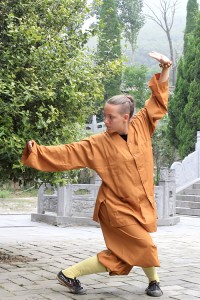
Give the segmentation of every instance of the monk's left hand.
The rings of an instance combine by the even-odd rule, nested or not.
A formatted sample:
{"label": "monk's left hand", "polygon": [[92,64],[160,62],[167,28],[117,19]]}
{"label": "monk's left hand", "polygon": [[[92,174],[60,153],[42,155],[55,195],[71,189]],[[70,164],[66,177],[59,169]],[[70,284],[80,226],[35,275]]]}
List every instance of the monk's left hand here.
{"label": "monk's left hand", "polygon": [[27,143],[28,149],[30,153],[33,151],[34,140],[33,142],[33,140],[29,140]]}

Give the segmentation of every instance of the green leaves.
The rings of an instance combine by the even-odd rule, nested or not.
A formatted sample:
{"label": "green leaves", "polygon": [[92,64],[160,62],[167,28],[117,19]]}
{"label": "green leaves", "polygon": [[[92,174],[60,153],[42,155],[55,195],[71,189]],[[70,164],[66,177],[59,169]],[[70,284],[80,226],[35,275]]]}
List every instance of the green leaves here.
{"label": "green leaves", "polygon": [[[200,91],[200,53],[200,14],[197,10],[196,5],[193,5],[194,10],[192,15],[191,10],[188,14],[188,21],[192,17],[194,22],[194,13],[196,13],[195,23],[196,25],[191,32],[191,27],[186,28],[187,38],[185,41],[185,53],[179,63],[177,80],[175,92],[169,106],[169,118],[170,116],[169,129],[170,139],[173,145],[178,148],[180,157],[183,158],[195,149],[196,132],[200,130],[200,103],[199,99]],[[188,8],[192,9],[190,5],[197,1],[188,1]]]}
{"label": "green leaves", "polygon": [[198,1],[196,0],[188,0],[187,5],[187,12],[186,25],[184,35],[184,54],[187,50],[187,46],[190,46],[188,45],[187,45],[189,41],[188,41],[190,33],[193,31],[196,25],[197,18],[198,12]]}
{"label": "green leaves", "polygon": [[107,99],[112,96],[120,93],[121,75],[122,66],[121,61],[121,43],[120,45],[121,37],[121,30],[117,14],[117,9],[115,4],[115,0],[110,0],[108,1],[104,1],[100,7],[99,12],[99,32],[98,36],[97,57],[97,63],[108,70],[110,69],[110,71],[104,80],[104,85],[105,91],[104,98]]}
{"label": "green leaves", "polygon": [[169,119],[167,115],[161,120],[160,120],[158,125],[153,135],[152,143],[153,147],[154,165],[155,171],[154,169],[155,180],[155,184],[158,185],[159,184],[160,176],[160,171],[161,167],[168,167],[168,169],[175,160],[177,155],[175,147],[171,145],[168,136],[168,127]]}
{"label": "green leaves", "polygon": [[82,138],[84,134],[82,129],[88,116],[93,114],[103,96],[104,89],[102,81],[107,71],[101,66],[94,64],[94,56],[86,51],[85,45],[91,34],[90,31],[82,32],[82,25],[88,12],[86,1],[80,0],[73,0],[15,1],[7,0],[1,3],[0,10],[0,109],[0,181],[11,179],[15,181],[19,180],[26,182],[38,179],[55,183],[77,177],[69,173],[47,174],[23,167],[20,160],[23,149],[27,140],[34,139],[39,143],[48,145],[52,144],[67,143]]}
{"label": "green leaves", "polygon": [[116,0],[117,5],[118,9],[119,20],[125,37],[128,42],[130,42],[133,54],[135,50],[137,38],[139,31],[142,27],[144,24],[144,16],[142,12],[143,5],[143,1],[141,0]]}
{"label": "green leaves", "polygon": [[147,69],[146,67],[142,65],[138,67],[133,65],[125,68],[123,74],[122,85],[123,91],[132,95],[133,95],[136,102],[136,107],[139,109],[143,107],[145,102],[149,95],[149,91],[147,88],[146,81]]}

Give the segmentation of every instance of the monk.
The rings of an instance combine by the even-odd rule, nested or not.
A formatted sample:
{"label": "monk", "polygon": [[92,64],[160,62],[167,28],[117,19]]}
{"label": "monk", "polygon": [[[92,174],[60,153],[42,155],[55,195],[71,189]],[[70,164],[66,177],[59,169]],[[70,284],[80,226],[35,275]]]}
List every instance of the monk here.
{"label": "monk", "polygon": [[95,205],[93,219],[100,224],[106,244],[106,249],[98,254],[59,272],[57,276],[58,281],[73,293],[78,294],[86,293],[77,278],[84,275],[103,272],[107,272],[111,275],[127,275],[134,266],[142,267],[149,281],[146,294],[153,297],[160,297],[163,293],[160,287],[160,281],[156,269],[160,265],[156,246],[153,242],[149,233],[157,231],[157,221],[156,206],[154,196],[153,161],[151,138],[155,130],[157,122],[167,113],[169,68],[172,62],[165,56],[156,52],[152,52],[148,55],[160,63],[161,73],[154,75],[149,82],[149,86],[152,92],[150,98],[145,102],[145,106],[134,115],[134,102],[132,96],[122,95],[117,95],[108,100],[104,107],[104,112],[106,131],[86,138],[79,142],[55,146],[42,146],[31,140],[27,143],[22,156],[22,164],[47,172],[54,172],[87,167],[96,171],[102,179]]}

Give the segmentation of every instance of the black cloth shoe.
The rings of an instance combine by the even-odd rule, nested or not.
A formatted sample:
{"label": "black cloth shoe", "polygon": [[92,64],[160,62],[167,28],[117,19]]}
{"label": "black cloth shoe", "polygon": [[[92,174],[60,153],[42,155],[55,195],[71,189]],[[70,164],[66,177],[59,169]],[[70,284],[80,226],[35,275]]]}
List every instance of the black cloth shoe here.
{"label": "black cloth shoe", "polygon": [[161,289],[160,290],[159,282],[155,281],[151,281],[149,284],[149,285],[146,290],[145,289],[147,295],[154,297],[159,297],[163,295],[163,293]]}
{"label": "black cloth shoe", "polygon": [[81,287],[80,281],[75,278],[74,279],[66,277],[62,272],[61,270],[57,275],[57,279],[61,285],[65,286],[66,287],[70,290],[71,293],[76,294],[86,294],[86,293],[83,289],[83,287]]}

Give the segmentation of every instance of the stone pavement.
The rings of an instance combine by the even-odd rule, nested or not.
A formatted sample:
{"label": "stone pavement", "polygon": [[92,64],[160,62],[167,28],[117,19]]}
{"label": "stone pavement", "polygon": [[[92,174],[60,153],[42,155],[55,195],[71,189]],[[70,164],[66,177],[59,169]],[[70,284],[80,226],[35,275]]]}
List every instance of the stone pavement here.
{"label": "stone pavement", "polygon": [[[5,252],[15,255],[23,255],[28,257],[38,259],[31,262],[18,262],[10,264],[0,263],[0,299],[25,300],[37,299],[60,300],[70,300],[74,299],[87,300],[105,300],[103,299],[116,300],[125,299],[130,300],[153,299],[143,293],[147,285],[147,280],[140,268],[135,267],[128,276],[116,276],[110,277],[106,274],[101,274],[89,275],[79,278],[87,291],[87,295],[76,295],[70,294],[66,288],[58,284],[55,278],[57,273],[60,269],[65,268],[100,251],[105,248],[100,228],[96,227],[77,227],[59,228],[40,223],[32,223],[30,220],[30,215],[0,215],[0,252]],[[161,300],[170,299],[189,300],[200,299],[200,218],[196,217],[192,217],[182,216],[180,223],[174,226],[162,227],[158,227],[158,232],[152,234],[154,240],[158,247],[161,264],[159,271],[162,289],[164,293]]]}

